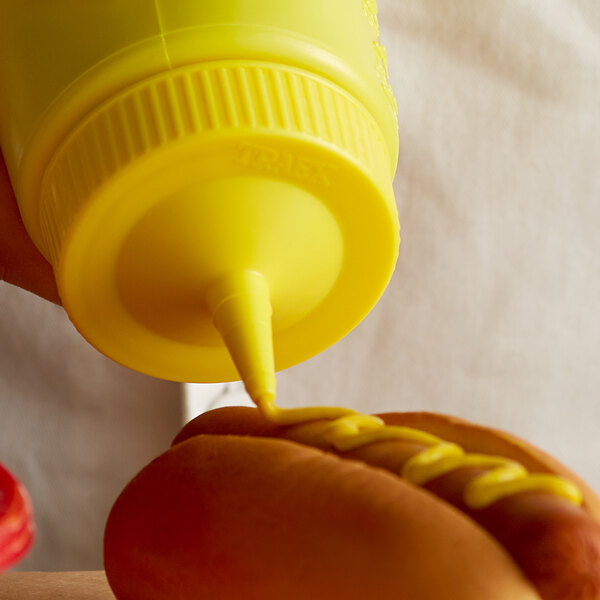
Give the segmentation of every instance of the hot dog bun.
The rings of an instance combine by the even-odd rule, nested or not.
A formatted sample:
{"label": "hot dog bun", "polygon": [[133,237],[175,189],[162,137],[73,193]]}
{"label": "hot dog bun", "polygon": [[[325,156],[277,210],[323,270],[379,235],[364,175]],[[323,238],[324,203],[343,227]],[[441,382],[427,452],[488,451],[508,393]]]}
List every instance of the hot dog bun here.
{"label": "hot dog bun", "polygon": [[[392,413],[379,416],[389,425],[415,428],[438,436],[446,441],[456,443],[469,453],[497,455],[519,462],[531,472],[559,475],[576,483],[582,492],[584,507],[578,507],[560,497],[542,492],[519,493],[500,499],[487,508],[474,510],[465,504],[463,493],[469,481],[482,472],[478,467],[457,469],[424,485],[426,489],[470,517],[501,543],[535,587],[543,600],[595,600],[600,598],[600,525],[597,518],[599,502],[595,493],[578,477],[555,459],[523,440],[501,431],[476,425],[460,419],[432,413]],[[244,434],[307,441],[303,426],[280,427],[267,421],[255,409],[231,408],[205,414],[188,424],[175,439],[176,443],[205,432],[212,434]],[[345,452],[339,452],[321,436],[308,442],[328,451],[400,474],[407,459],[423,449],[410,442],[397,440],[374,443]]]}
{"label": "hot dog bun", "polygon": [[276,600],[374,599],[379,600],[540,600],[539,595],[501,545],[470,518],[447,503],[381,469],[282,439],[267,439],[279,430],[262,419],[254,409],[221,409],[196,421],[183,430],[171,449],[144,468],[125,489],[112,509],[105,533],[105,564],[108,580],[118,600],[189,600],[197,598]]}

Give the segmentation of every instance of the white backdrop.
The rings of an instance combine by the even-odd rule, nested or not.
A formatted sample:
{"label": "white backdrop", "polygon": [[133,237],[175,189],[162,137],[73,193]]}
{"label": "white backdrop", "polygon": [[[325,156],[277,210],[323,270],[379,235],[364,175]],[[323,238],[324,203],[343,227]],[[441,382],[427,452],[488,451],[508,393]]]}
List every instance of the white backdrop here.
{"label": "white backdrop", "polygon": [[182,415],[181,387],[177,384],[157,380],[133,372],[110,361],[88,345],[67,320],[63,309],[8,284],[0,283],[0,460],[21,479],[32,496],[37,532],[33,552],[17,567],[21,570],[88,570],[101,568],[103,530],[110,508],[122,488],[149,461],[167,448],[181,425]]}
{"label": "white backdrop", "polygon": [[399,104],[400,156],[395,186],[402,230],[402,242],[398,267],[390,287],[375,310],[353,333],[327,352],[282,374],[279,379],[280,403],[339,402],[368,411],[423,409],[451,413],[506,429],[530,439],[575,468],[600,491],[600,1],[589,0],[380,0],[381,35],[388,50],[392,82]]}
{"label": "white backdrop", "polygon": [[[600,404],[600,235],[600,1],[584,0],[379,0],[382,38],[388,49],[392,83],[399,102],[400,155],[396,185],[403,239],[397,272],[382,301],[360,327],[329,351],[279,375],[279,401],[281,405],[336,404],[372,411],[425,409],[455,414],[521,434],[556,455],[600,489]],[[34,495],[40,532],[38,545],[23,569],[87,569],[100,567],[101,531],[111,501],[128,478],[169,442],[183,417],[178,386],[139,376],[111,363],[83,343],[58,309],[3,283],[0,287],[0,460],[19,473]],[[189,386],[187,412],[197,412],[209,405],[243,400],[236,385],[224,388]]]}

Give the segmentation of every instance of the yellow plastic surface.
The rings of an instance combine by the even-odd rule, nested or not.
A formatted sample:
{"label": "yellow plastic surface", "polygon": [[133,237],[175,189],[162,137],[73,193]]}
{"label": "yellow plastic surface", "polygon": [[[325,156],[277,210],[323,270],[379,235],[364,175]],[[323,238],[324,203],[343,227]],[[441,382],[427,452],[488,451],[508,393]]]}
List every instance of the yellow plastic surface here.
{"label": "yellow plastic surface", "polygon": [[[54,266],[62,301],[73,323],[92,344],[118,362],[151,375],[181,381],[228,381],[242,374],[255,399],[274,394],[273,368],[282,369],[313,356],[345,335],[367,314],[384,290],[396,262],[399,229],[391,184],[398,150],[395,104],[387,78],[385,52],[379,43],[374,0],[329,0],[325,2],[249,0],[198,2],[191,0],[137,0],[100,2],[4,0],[0,4],[0,52],[9,59],[0,61],[0,140],[26,227],[35,243]],[[210,292],[226,281],[239,283],[238,302],[227,314],[253,321],[230,328],[215,312]],[[246,290],[249,272],[265,285],[260,295]]]}
{"label": "yellow plastic surface", "polygon": [[267,279],[263,274],[253,271],[235,271],[213,283],[207,290],[207,303],[215,325],[221,334],[226,345],[230,351],[234,362],[250,396],[259,402],[274,399],[276,391],[272,337],[270,292]]}

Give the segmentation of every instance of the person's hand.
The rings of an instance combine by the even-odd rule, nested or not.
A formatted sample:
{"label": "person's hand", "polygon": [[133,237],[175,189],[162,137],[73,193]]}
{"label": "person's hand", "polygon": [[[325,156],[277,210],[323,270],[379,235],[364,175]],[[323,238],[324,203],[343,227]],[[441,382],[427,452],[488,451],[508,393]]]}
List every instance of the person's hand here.
{"label": "person's hand", "polygon": [[25,289],[60,305],[60,301],[52,268],[35,246],[27,233],[22,221],[3,158],[0,153],[0,279]]}

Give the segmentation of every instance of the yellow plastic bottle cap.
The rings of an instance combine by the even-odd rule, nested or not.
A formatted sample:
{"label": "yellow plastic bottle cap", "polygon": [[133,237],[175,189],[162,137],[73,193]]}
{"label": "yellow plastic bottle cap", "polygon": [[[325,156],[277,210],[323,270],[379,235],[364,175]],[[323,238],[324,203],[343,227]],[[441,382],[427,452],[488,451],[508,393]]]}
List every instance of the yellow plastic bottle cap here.
{"label": "yellow plastic bottle cap", "polygon": [[379,127],[367,110],[350,94],[325,79],[296,68],[252,61],[226,61],[181,67],[137,83],[101,105],[73,130],[54,157],[43,180],[41,221],[47,253],[55,268],[62,300],[74,324],[93,345],[118,362],[147,374],[178,381],[211,382],[243,378],[253,398],[274,393],[274,370],[292,366],[329,347],[357,325],[381,296],[395,265],[400,235],[391,182],[389,153]]}

